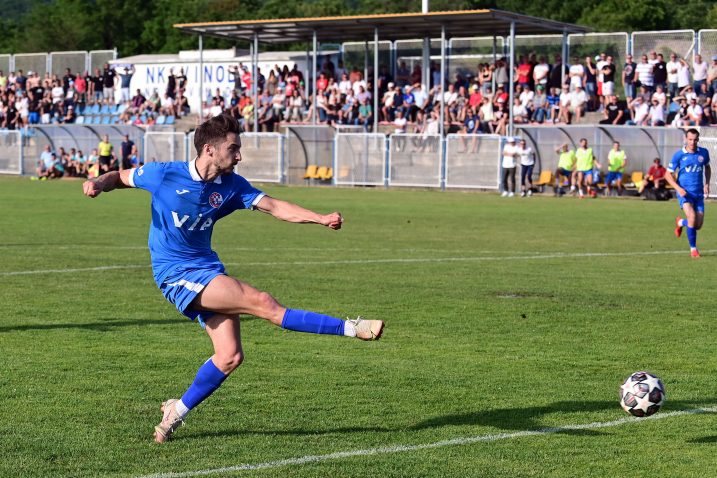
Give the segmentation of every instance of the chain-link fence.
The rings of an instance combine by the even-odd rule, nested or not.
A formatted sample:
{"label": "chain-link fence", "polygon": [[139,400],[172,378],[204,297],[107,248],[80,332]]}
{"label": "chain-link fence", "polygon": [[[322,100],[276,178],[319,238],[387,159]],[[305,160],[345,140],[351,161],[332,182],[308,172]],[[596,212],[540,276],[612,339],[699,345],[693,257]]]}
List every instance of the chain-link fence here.
{"label": "chain-link fence", "polygon": [[497,189],[499,184],[501,149],[501,137],[496,135],[465,135],[451,134],[446,137],[446,187],[465,188]]}
{"label": "chain-link fence", "polygon": [[[369,41],[368,43],[360,42],[349,42],[343,43],[343,53],[342,55],[344,67],[349,73],[354,67],[363,73],[365,69],[373,70],[374,60],[374,41]],[[387,72],[390,71],[392,46],[390,41],[379,41],[379,69],[385,67]],[[366,78],[367,81],[372,81],[374,78]],[[341,82],[341,77],[336,80]]]}
{"label": "chain-link fence", "polygon": [[672,31],[632,32],[632,53],[634,57],[638,58],[642,55],[646,55],[653,51],[660,53],[667,59],[672,52],[682,58],[691,59],[694,49],[694,44],[695,34],[694,30],[672,30]]}
{"label": "chain-link fence", "polygon": [[21,133],[18,131],[1,130],[0,133],[0,174],[23,174],[23,154]]}
{"label": "chain-link fence", "polygon": [[9,73],[11,70],[11,61],[12,55],[6,54],[2,54],[4,55],[0,55],[0,71],[1,71],[5,74]]}
{"label": "chain-link fence", "polygon": [[391,135],[389,143],[389,169],[388,184],[394,186],[441,187],[441,159],[442,141],[440,135],[416,134]]}
{"label": "chain-link fence", "polygon": [[504,41],[503,37],[474,37],[470,38],[453,38],[449,40],[448,61],[448,71],[445,77],[450,81],[454,81],[457,74],[464,78],[475,77],[479,72],[479,65],[483,63],[491,64],[494,63],[494,59],[503,56],[504,48]]}
{"label": "chain-link fence", "polygon": [[96,50],[89,52],[89,71],[94,72],[98,67],[101,71],[104,65],[111,60],[116,59],[116,50]]}
{"label": "chain-link fence", "polygon": [[235,167],[235,172],[250,181],[263,182],[272,182],[277,183],[282,181],[282,174],[283,144],[284,137],[277,133],[243,133],[241,136],[241,149],[242,161]]}
{"label": "chain-link fence", "polygon": [[717,55],[717,29],[713,29],[709,30],[700,30],[698,38],[699,38],[699,52],[702,56],[705,61],[711,61],[711,57],[714,55]]}
{"label": "chain-link fence", "polygon": [[29,70],[38,73],[42,77],[47,71],[47,61],[48,55],[45,53],[32,53],[28,54],[14,54],[14,64],[15,72],[19,72],[21,69],[26,75]]}
{"label": "chain-link fence", "polygon": [[386,153],[387,137],[382,134],[340,134],[336,135],[335,161],[334,172],[335,184],[346,185],[358,185],[362,186],[373,185],[384,185],[386,166]]}
{"label": "chain-link fence", "polygon": [[187,161],[186,135],[183,133],[153,132],[144,134],[144,144],[142,161],[146,163],[153,162]]}
{"label": "chain-link fence", "polygon": [[[562,51],[563,35],[515,35],[515,43],[516,67],[518,64],[518,58],[522,55],[535,55],[536,57],[545,56],[551,64],[556,55],[562,55]],[[509,47],[509,37],[506,45]]]}
{"label": "chain-link fence", "polygon": [[52,52],[49,54],[50,62],[50,72],[61,77],[65,74],[67,67],[74,74],[80,73],[81,74],[85,72],[87,60],[87,52],[83,51],[68,51],[66,52]]}

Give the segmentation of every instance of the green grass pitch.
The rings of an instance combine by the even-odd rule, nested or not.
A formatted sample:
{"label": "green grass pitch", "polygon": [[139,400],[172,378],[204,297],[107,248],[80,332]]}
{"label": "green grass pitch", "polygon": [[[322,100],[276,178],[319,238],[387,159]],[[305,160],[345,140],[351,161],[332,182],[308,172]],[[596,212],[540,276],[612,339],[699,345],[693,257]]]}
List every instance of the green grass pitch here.
{"label": "green grass pitch", "polygon": [[[678,204],[623,199],[501,198],[493,194],[402,190],[265,187],[267,193],[325,212],[340,210],[346,222],[338,233],[318,226],[286,224],[258,212],[238,212],[216,225],[213,244],[231,274],[273,294],[282,304],[331,314],[386,319],[387,329],[378,343],[287,332],[250,316],[241,320],[246,361],[217,392],[191,414],[170,443],[160,447],[151,440],[161,401],[181,395],[212,350],[205,333],[167,304],[153,282],[145,243],[150,217],[148,192],[116,191],[93,200],[83,197],[77,181],[40,182],[0,177],[0,451],[0,476],[130,477],[175,472],[196,472],[377,448],[394,452],[352,455],[241,471],[218,472],[207,476],[296,477],[522,477],[709,476],[715,468],[717,414],[690,414],[609,426],[524,436],[519,432],[626,419],[618,404],[617,387],[633,371],[647,368],[664,380],[669,400],[658,415],[717,406],[714,292],[717,286],[717,209],[708,202],[706,224],[698,238],[703,258],[691,260],[686,240],[672,235]],[[507,433],[492,441],[419,448],[415,445]]]}

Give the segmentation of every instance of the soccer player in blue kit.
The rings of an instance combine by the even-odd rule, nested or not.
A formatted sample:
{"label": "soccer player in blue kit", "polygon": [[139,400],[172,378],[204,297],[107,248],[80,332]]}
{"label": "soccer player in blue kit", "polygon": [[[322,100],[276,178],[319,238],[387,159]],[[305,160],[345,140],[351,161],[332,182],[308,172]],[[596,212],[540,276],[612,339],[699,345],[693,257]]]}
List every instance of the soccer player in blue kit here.
{"label": "soccer player in blue kit", "polygon": [[313,333],[351,336],[364,340],[380,339],[384,325],[384,321],[360,319],[344,320],[308,311],[285,308],[270,295],[226,274],[224,266],[211,248],[211,235],[214,224],[220,219],[238,209],[256,209],[288,222],[320,224],[335,230],[342,228],[343,218],[339,212],[322,215],[294,204],[273,198],[256,189],[246,180],[232,171],[241,158],[240,128],[236,120],[226,114],[208,120],[197,128],[194,141],[198,156],[190,162],[147,163],[143,167],[110,172],[83,183],[83,193],[91,198],[118,188],[142,188],[152,194],[152,218],[148,242],[155,281],[166,299],[175,305],[179,311],[192,320],[197,319],[207,332],[215,352],[199,369],[193,382],[180,399],[169,399],[162,404],[163,419],[155,428],[155,440],[160,443],[169,440],[188,412],[214,392],[243,361],[239,314],[250,314],[290,330]]}
{"label": "soccer player in blue kit", "polygon": [[[677,192],[680,206],[685,213],[686,219],[677,216],[675,234],[677,238],[681,236],[683,228],[687,226],[687,236],[689,243],[692,257],[699,259],[700,255],[696,245],[697,231],[702,227],[704,219],[704,197],[709,195],[710,187],[711,171],[709,153],[707,149],[698,146],[699,132],[693,128],[686,131],[685,136],[685,146],[674,154],[668,166],[665,179]],[[672,175],[677,172],[677,179]]]}

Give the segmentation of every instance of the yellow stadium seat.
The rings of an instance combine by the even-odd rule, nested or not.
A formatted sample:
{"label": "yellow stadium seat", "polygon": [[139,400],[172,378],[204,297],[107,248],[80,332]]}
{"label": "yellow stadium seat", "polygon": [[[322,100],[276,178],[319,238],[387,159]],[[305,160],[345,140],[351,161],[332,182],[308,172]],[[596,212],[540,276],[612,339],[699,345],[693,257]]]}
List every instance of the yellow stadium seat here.
{"label": "yellow stadium seat", "polygon": [[541,171],[538,181],[534,183],[535,186],[541,188],[541,191],[543,191],[545,187],[553,184],[553,172],[546,170]]}
{"label": "yellow stadium seat", "polygon": [[330,166],[326,168],[319,168],[319,170],[318,174],[322,180],[330,180],[333,176],[333,170]]}
{"label": "yellow stadium seat", "polygon": [[323,180],[325,175],[327,174],[328,168],[329,167],[324,166],[320,166],[317,171],[315,180],[316,179],[320,179]]}
{"label": "yellow stadium seat", "polygon": [[317,165],[308,165],[306,169],[303,179],[317,179],[319,178],[318,173],[318,169],[319,169]]}

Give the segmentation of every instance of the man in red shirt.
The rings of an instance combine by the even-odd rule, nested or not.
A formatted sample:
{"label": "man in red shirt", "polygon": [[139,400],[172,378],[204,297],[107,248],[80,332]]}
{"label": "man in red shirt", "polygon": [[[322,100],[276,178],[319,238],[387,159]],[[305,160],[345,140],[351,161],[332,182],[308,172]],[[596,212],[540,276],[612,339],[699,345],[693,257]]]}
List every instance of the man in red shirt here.
{"label": "man in red shirt", "polygon": [[84,104],[86,103],[87,99],[86,95],[87,91],[87,83],[84,77],[78,72],[74,80],[74,86],[75,90],[78,95],[79,103]]}
{"label": "man in red shirt", "polygon": [[665,178],[666,168],[662,166],[659,158],[655,158],[653,161],[653,165],[649,168],[647,174],[639,188],[639,193],[642,194],[644,190],[654,188],[655,190],[659,190],[665,188]]}

